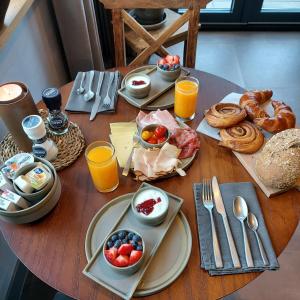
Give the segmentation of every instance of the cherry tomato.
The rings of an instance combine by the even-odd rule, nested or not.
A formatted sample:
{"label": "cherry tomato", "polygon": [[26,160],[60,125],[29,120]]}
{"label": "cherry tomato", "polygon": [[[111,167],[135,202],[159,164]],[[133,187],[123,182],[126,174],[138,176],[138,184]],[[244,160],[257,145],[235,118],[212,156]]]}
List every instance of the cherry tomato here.
{"label": "cherry tomato", "polygon": [[162,143],[166,141],[166,137],[160,137],[162,138],[158,138],[157,141],[158,144]]}
{"label": "cherry tomato", "polygon": [[142,136],[143,140],[147,141],[147,140],[153,136],[153,132],[151,132],[146,130],[142,132]]}
{"label": "cherry tomato", "polygon": [[148,139],[147,142],[151,144],[157,144],[158,141],[156,136],[154,135]]}
{"label": "cherry tomato", "polygon": [[159,138],[161,138],[166,136],[167,128],[163,126],[159,126],[155,128],[154,134]]}

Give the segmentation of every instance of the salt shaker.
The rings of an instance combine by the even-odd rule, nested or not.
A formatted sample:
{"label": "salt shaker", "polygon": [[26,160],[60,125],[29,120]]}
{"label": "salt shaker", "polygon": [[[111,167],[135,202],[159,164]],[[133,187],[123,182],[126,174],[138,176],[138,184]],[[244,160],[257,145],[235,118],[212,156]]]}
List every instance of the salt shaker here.
{"label": "salt shaker", "polygon": [[58,149],[54,141],[49,138],[47,138],[45,125],[41,117],[37,115],[31,115],[23,118],[22,125],[23,129],[27,135],[33,142],[32,150],[34,155],[38,157],[44,158],[49,161],[52,161],[56,159],[58,151]]}

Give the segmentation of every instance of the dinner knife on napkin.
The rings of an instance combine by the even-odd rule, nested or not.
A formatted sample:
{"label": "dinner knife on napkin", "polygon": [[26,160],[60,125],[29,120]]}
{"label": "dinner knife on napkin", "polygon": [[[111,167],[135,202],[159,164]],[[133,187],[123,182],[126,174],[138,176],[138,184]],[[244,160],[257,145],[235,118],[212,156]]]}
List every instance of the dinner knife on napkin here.
{"label": "dinner knife on napkin", "polygon": [[223,221],[229,246],[231,256],[233,263],[234,268],[241,268],[241,266],[237,252],[236,248],[231,231],[228,221],[223,201],[218,182],[216,177],[214,176],[212,179],[212,185],[215,203],[216,208],[218,213],[221,214]]}
{"label": "dinner knife on napkin", "polygon": [[104,72],[100,72],[99,74],[99,78],[96,92],[95,99],[91,112],[90,117],[90,121],[92,121],[95,117],[98,111],[99,106],[101,101],[101,96],[100,94],[103,81],[104,77]]}

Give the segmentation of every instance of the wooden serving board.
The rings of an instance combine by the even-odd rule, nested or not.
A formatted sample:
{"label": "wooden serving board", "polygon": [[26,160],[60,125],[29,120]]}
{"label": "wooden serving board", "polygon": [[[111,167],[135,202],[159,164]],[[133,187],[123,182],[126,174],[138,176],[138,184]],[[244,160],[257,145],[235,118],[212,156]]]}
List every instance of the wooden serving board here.
{"label": "wooden serving board", "polygon": [[[253,154],[244,154],[233,151],[234,154],[259,186],[268,198],[277,195],[286,191],[286,189],[278,189],[269,187],[263,184],[256,174],[255,169],[255,162],[257,156],[261,150]],[[211,137],[217,140],[220,140],[219,129],[209,126],[205,119],[203,119],[196,130],[201,133]],[[238,104],[241,94],[231,93],[223,98],[220,102],[234,103]],[[267,102],[265,109],[268,113],[272,114],[271,104]],[[265,139],[268,140],[272,135],[264,131]]]}

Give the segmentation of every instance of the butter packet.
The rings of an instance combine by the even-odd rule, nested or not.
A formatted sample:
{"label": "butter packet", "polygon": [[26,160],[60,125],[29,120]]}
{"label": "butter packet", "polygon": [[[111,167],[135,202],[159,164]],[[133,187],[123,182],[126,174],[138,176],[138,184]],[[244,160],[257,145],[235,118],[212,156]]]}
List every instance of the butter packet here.
{"label": "butter packet", "polygon": [[21,208],[24,209],[29,207],[29,204],[24,198],[17,194],[13,192],[6,189],[7,190],[0,190],[0,197],[15,204],[16,205]]}
{"label": "butter packet", "polygon": [[15,204],[1,197],[0,198],[0,209],[6,211],[17,211],[17,208]]}
{"label": "butter packet", "polygon": [[27,173],[25,176],[28,181],[32,187],[36,190],[40,190],[47,185],[51,178],[51,174],[49,172],[43,165],[44,164],[38,164],[40,165],[36,167]]}

